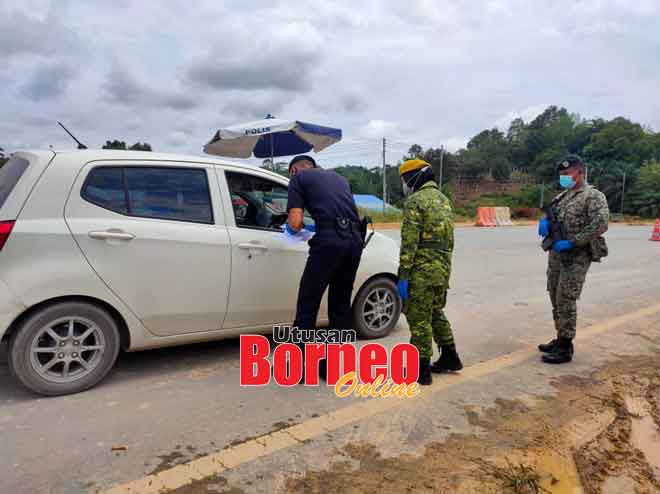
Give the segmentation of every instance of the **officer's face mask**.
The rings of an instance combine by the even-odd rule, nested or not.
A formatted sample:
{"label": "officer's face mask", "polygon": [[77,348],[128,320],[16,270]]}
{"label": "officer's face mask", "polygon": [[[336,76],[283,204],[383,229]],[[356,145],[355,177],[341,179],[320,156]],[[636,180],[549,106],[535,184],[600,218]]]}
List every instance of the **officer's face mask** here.
{"label": "officer's face mask", "polygon": [[411,189],[410,188],[404,179],[401,180],[402,184],[402,190],[405,197],[411,193]]}
{"label": "officer's face mask", "polygon": [[576,184],[575,180],[574,179],[571,175],[560,175],[559,180],[560,186],[565,189],[569,189],[573,188]]}
{"label": "officer's face mask", "polygon": [[414,188],[419,178],[421,173],[429,167],[425,167],[416,172],[409,180],[411,185],[408,184],[404,178],[401,179],[402,183],[402,187],[404,196],[406,196],[414,192]]}

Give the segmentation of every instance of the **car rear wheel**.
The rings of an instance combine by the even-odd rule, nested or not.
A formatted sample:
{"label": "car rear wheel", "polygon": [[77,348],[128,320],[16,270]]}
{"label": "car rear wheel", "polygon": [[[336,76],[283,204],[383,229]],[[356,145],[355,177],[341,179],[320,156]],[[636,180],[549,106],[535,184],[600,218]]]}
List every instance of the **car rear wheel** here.
{"label": "car rear wheel", "polygon": [[92,387],[105,377],[115,363],[120,347],[120,339],[116,322],[106,311],[95,305],[82,302],[65,302],[47,306],[29,316],[20,326],[10,339],[9,348],[9,366],[12,373],[23,385],[35,392],[44,395],[53,396],[76,393]]}
{"label": "car rear wheel", "polygon": [[380,277],[371,280],[363,286],[354,301],[353,306],[354,321],[356,330],[360,337],[367,339],[381,338],[388,335],[395,327],[399,319],[401,311],[401,303],[396,286],[393,281],[385,277]]}

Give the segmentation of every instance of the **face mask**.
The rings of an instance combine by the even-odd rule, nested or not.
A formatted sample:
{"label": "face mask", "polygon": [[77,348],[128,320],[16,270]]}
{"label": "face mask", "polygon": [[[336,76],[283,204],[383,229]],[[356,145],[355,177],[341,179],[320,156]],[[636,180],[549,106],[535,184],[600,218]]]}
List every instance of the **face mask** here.
{"label": "face mask", "polygon": [[570,189],[574,187],[576,183],[574,179],[569,175],[561,175],[559,178],[559,182],[561,187],[565,189]]}
{"label": "face mask", "polygon": [[404,195],[408,195],[414,192],[414,188],[421,174],[427,167],[420,170],[414,175],[412,176],[410,180],[413,184],[411,188],[408,184],[403,178],[402,181],[402,185],[403,193]]}

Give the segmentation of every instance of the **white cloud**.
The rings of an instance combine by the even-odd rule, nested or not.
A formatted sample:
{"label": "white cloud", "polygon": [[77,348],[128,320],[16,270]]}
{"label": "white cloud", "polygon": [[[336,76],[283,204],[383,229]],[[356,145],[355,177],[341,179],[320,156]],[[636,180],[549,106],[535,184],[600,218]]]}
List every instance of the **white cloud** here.
{"label": "white cloud", "polygon": [[258,0],[248,3],[230,0],[224,2],[172,0],[166,4],[150,2],[103,2],[28,0],[0,6],[0,104],[3,109],[0,147],[70,145],[70,140],[53,123],[58,119],[69,123],[91,147],[111,139],[150,142],[156,150],[197,153],[218,127],[262,117],[267,113],[341,127],[346,140],[370,144],[337,147],[336,156],[346,160],[353,151],[377,161],[378,139],[388,137],[397,153],[413,143],[457,149],[480,130],[497,125],[504,130],[517,115],[528,121],[552,103],[588,118],[624,115],[659,130],[660,124],[657,91],[660,86],[660,4],[655,0],[591,0],[544,3],[515,0],[459,1],[413,0],[409,2],[369,0],[363,2],[304,0],[296,4]]}
{"label": "white cloud", "polygon": [[525,108],[521,110],[510,111],[496,120],[494,126],[506,134],[510,124],[514,119],[521,118],[524,122],[528,123],[545,110],[551,104],[537,104]]}
{"label": "white cloud", "polygon": [[358,129],[358,134],[362,137],[371,139],[380,138],[397,134],[399,126],[396,122],[387,121],[378,119],[375,119],[370,121]]}

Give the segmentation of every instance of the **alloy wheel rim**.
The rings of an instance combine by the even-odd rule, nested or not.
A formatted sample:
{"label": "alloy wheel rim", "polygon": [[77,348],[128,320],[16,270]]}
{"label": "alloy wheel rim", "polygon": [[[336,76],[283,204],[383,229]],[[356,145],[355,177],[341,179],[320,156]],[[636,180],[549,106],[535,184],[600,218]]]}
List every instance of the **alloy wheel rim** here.
{"label": "alloy wheel rim", "polygon": [[365,324],[370,330],[377,332],[384,332],[393,319],[396,306],[395,298],[392,292],[385,288],[376,288],[369,292],[365,299],[362,310],[362,317]]}
{"label": "alloy wheel rim", "polygon": [[69,383],[79,380],[94,371],[101,361],[106,348],[106,344],[104,336],[98,325],[87,319],[79,317],[66,317],[57,319],[40,329],[32,340],[30,347],[30,363],[35,372],[42,378],[53,383]]}

